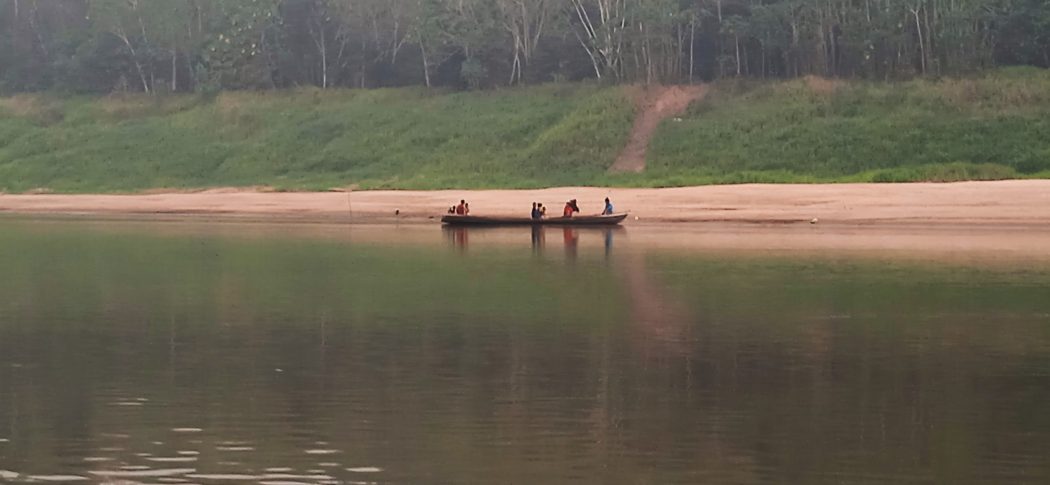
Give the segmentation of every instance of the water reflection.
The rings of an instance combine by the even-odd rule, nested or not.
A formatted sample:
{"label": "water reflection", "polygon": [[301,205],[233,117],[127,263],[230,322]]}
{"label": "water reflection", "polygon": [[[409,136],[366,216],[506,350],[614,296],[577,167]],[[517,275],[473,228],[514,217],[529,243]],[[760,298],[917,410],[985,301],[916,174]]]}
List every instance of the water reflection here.
{"label": "water reflection", "polygon": [[823,482],[1044,483],[1050,478],[1047,364],[1050,360],[1050,269],[1031,266],[1018,273],[834,259],[729,258],[632,248],[623,231],[577,229],[445,230],[423,245],[287,238],[244,239],[204,234],[156,236],[152,230],[109,234],[73,227],[43,234],[7,226],[0,233],[0,295],[0,482],[64,478],[95,482],[250,481],[425,483],[515,482],[670,483],[819,483]]}
{"label": "water reflection", "polygon": [[536,225],[531,227],[531,244],[534,252],[541,253],[546,243],[545,232],[546,234],[546,227]]}
{"label": "water reflection", "polygon": [[442,229],[446,235],[450,246],[457,249],[461,252],[465,252],[468,248],[469,244],[469,236],[471,229],[466,227],[443,226]]}
{"label": "water reflection", "polygon": [[534,253],[542,254],[547,245],[547,234],[552,231],[560,234],[565,255],[571,260],[578,256],[581,236],[592,241],[600,239],[600,244],[604,247],[605,257],[611,257],[614,239],[617,235],[626,233],[626,229],[622,227],[574,227],[568,226],[552,227],[535,225],[523,227],[467,227],[445,226],[442,229],[449,247],[465,252],[468,248],[471,235],[483,239],[490,238],[496,240],[513,240],[513,235],[529,233],[530,243]]}

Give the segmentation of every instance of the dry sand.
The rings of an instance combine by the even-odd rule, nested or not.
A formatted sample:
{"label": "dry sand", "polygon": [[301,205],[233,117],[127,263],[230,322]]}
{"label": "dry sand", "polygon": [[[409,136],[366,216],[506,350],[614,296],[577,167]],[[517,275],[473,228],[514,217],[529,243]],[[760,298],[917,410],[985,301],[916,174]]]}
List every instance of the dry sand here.
{"label": "dry sand", "polygon": [[631,213],[628,223],[696,223],[807,224],[815,218],[822,224],[861,226],[1021,226],[1036,229],[1050,229],[1050,180],[1016,181],[919,184],[740,185],[655,189],[557,188],[539,190],[445,191],[375,191],[304,193],[280,193],[228,189],[193,192],[154,193],[139,195],[0,195],[0,212],[27,214],[50,214],[152,218],[226,218],[313,221],[400,222],[425,221],[442,216],[449,206],[464,198],[470,203],[473,215],[528,215],[532,201],[544,202],[552,213],[559,213],[566,199],[577,198],[583,213],[599,213],[605,196],[611,197],[617,210]]}
{"label": "dry sand", "polygon": [[[615,237],[617,249],[658,248],[697,251],[788,252],[794,256],[809,254],[825,257],[841,250],[881,257],[1005,263],[1020,265],[1050,261],[1050,180],[943,184],[751,185],[656,189],[561,188],[531,191],[492,191],[276,193],[227,189],[188,193],[159,193],[139,195],[0,195],[0,213],[29,214],[37,222],[74,217],[112,228],[105,220],[182,221],[150,228],[154,231],[176,233],[199,231],[249,237],[327,237],[379,243],[438,244],[449,235],[434,229],[447,207],[463,197],[471,203],[473,214],[527,214],[533,201],[543,201],[557,214],[566,198],[578,198],[585,214],[600,211],[603,197],[611,196],[618,210],[630,211],[631,216]],[[470,245],[529,245],[531,235],[525,231],[475,231],[469,235]],[[597,231],[579,231],[580,247],[608,244],[607,236]],[[551,245],[560,240],[560,229],[548,230]],[[197,224],[223,220],[224,224]]]}

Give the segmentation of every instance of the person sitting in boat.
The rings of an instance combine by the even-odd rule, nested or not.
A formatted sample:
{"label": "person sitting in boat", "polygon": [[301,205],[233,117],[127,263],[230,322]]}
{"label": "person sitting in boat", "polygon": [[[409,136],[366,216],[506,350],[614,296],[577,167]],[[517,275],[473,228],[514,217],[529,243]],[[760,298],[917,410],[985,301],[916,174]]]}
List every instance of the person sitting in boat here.
{"label": "person sitting in boat", "polygon": [[455,208],[455,214],[460,215],[467,215],[469,210],[465,200],[461,200],[459,204]]}
{"label": "person sitting in boat", "polygon": [[572,214],[580,211],[578,207],[576,199],[572,199],[566,203],[563,213],[563,217],[568,218],[574,216]]}
{"label": "person sitting in boat", "polygon": [[537,207],[539,211],[539,218],[543,219],[546,215],[547,209],[542,203],[537,203]]}
{"label": "person sitting in boat", "polygon": [[605,206],[602,215],[611,215],[614,213],[614,209],[612,204],[609,198],[607,196],[604,201],[605,201]]}
{"label": "person sitting in boat", "polygon": [[532,203],[531,218],[535,220],[541,218],[541,213],[539,208],[539,204],[535,202]]}
{"label": "person sitting in boat", "polygon": [[456,212],[456,207],[457,206],[454,205],[450,206],[447,212],[449,214],[455,214]]}

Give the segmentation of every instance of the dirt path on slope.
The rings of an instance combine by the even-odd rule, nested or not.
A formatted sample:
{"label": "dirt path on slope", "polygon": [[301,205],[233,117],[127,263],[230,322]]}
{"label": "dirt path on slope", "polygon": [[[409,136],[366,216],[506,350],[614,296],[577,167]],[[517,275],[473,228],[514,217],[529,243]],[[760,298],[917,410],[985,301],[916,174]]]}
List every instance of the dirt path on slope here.
{"label": "dirt path on slope", "polygon": [[691,103],[705,96],[708,90],[706,85],[688,86],[654,86],[641,89],[636,96],[639,114],[635,121],[627,145],[613,165],[609,168],[609,173],[636,172],[643,172],[646,166],[646,155],[651,140],[661,122],[666,119],[683,113]]}

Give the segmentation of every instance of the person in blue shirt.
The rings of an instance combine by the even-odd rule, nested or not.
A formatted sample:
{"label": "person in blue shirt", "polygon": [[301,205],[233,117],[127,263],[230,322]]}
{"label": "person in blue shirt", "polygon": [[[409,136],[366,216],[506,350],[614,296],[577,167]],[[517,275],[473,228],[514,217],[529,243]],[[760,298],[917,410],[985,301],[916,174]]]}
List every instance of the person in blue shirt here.
{"label": "person in blue shirt", "polygon": [[602,215],[610,215],[614,213],[614,209],[612,204],[609,198],[605,198],[605,207],[602,213]]}

